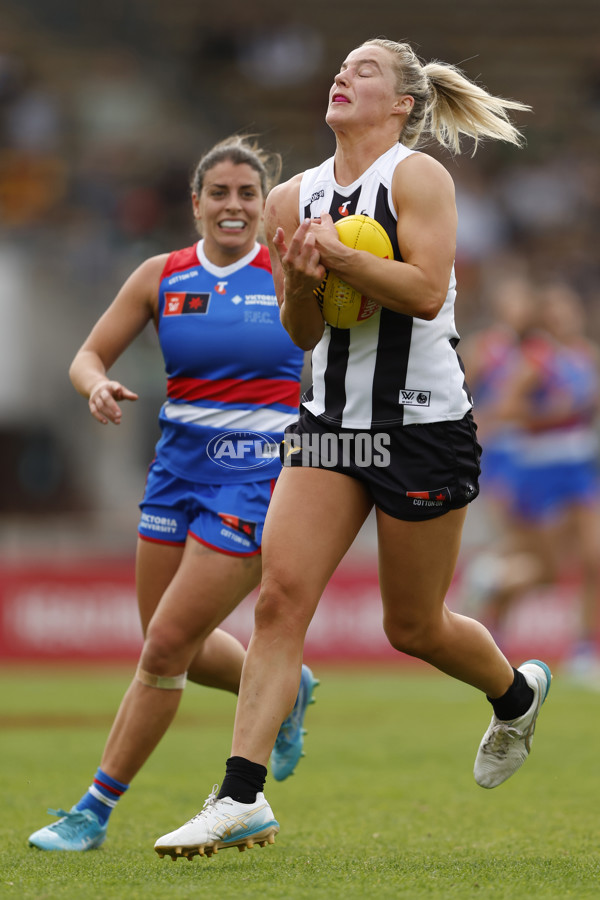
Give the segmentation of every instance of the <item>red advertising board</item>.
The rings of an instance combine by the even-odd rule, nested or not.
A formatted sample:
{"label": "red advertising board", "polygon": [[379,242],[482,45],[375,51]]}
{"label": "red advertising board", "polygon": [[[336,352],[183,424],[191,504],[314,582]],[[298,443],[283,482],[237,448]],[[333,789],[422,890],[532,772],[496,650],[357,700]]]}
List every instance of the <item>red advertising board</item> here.
{"label": "red advertising board", "polygon": [[[0,661],[117,661],[136,660],[142,641],[136,603],[133,558],[96,560],[76,559],[52,563],[27,564],[0,563]],[[407,659],[390,648],[383,632],[380,595],[375,560],[369,560],[341,565],[327,588],[308,632],[305,651],[306,658],[311,660],[365,662]],[[574,635],[576,615],[573,584],[566,581],[553,589],[530,594],[515,608],[509,619],[503,648],[512,659],[541,655],[551,659],[562,659],[570,648]],[[251,633],[256,592],[243,602],[223,626],[246,644]],[[448,605],[460,613],[461,581],[458,572],[448,596]]]}

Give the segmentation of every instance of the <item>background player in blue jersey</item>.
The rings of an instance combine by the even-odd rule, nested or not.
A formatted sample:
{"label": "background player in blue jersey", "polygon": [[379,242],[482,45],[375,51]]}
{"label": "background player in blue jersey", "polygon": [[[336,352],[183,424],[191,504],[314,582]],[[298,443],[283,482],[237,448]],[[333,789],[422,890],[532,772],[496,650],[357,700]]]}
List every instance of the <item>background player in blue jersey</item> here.
{"label": "background player in blue jersey", "polygon": [[[109,813],[173,721],[187,677],[197,683],[237,692],[245,653],[242,644],[217,626],[259,582],[261,574],[261,538],[267,506],[281,466],[277,449],[286,426],[297,418],[303,355],[281,326],[267,248],[257,242],[270,180],[279,174],[279,157],[266,154],[248,139],[237,137],[215,146],[199,163],[192,181],[193,210],[202,239],[190,248],[148,259],[131,275],[76,355],[69,372],[74,386],[88,400],[91,413],[102,425],[121,421],[120,401],[137,399],[136,393],[107,375],[111,366],[150,321],[156,326],[167,373],[167,399],[160,412],[161,436],[149,471],[141,508],[136,566],[138,602],[145,638],[137,672],[119,708],[92,785],[70,812],[58,811],[59,820],[29,836],[30,844],[44,850],[84,850],[99,846],[105,838]],[[295,708],[280,728],[272,757],[273,775],[282,781],[293,770],[302,752],[302,720],[316,683],[305,665]]]}
{"label": "background player in blue jersey", "polygon": [[474,407],[478,428],[478,438],[484,450],[481,463],[480,500],[485,502],[487,516],[493,519],[492,525],[503,530],[508,513],[506,509],[519,424],[503,415],[507,387],[521,363],[524,343],[538,325],[536,297],[533,282],[525,274],[512,274],[498,279],[490,294],[490,322],[460,343],[460,355],[464,363],[466,376],[474,401]]}
{"label": "background player in blue jersey", "polygon": [[[254,841],[272,841],[279,827],[264,796],[265,767],[280,719],[291,710],[299,683],[305,634],[324,588],[374,505],[376,513],[384,628],[392,645],[483,691],[492,700],[494,715],[476,757],[475,780],[491,788],[511,776],[527,757],[537,714],[551,683],[546,665],[531,661],[515,671],[481,623],[448,610],[444,602],[456,562],[468,502],[476,496],[479,452],[470,415],[470,401],[455,348],[458,339],[453,317],[456,214],[453,183],[445,168],[431,157],[413,150],[423,130],[457,152],[461,133],[519,143],[519,133],[508,120],[507,111],[523,105],[493,97],[451,67],[438,63],[422,64],[408,45],[373,39],[349,53],[331,87],[326,120],[337,138],[334,158],[276,188],[269,199],[265,217],[283,323],[298,346],[313,350],[313,389],[307,396],[295,434],[330,443],[337,437],[352,447],[353,435],[388,434],[391,465],[361,469],[356,461],[330,469],[313,455],[312,464],[284,466],[266,521],[262,585],[238,700],[233,745],[239,765],[228,768],[218,796],[211,795],[201,815],[155,842],[157,853],[178,856]],[[348,332],[325,325],[314,292],[328,269],[382,306],[381,312]],[[395,250],[394,259],[383,259],[341,244],[333,220],[342,210],[374,216],[386,230]],[[219,823],[227,816],[232,824],[226,837]],[[422,402],[408,405],[415,394]]]}
{"label": "background player in blue jersey", "polygon": [[477,549],[463,570],[461,586],[463,595],[462,611],[483,621],[492,632],[501,647],[503,643],[496,629],[497,622],[489,602],[496,593],[499,582],[509,591],[517,594],[540,579],[540,560],[523,548],[518,538],[519,522],[515,520],[514,498],[520,439],[523,423],[515,418],[509,396],[517,373],[522,367],[527,342],[539,329],[538,302],[533,280],[524,272],[514,272],[498,277],[490,291],[488,305],[490,321],[461,342],[460,349],[467,379],[473,398],[479,439],[483,449],[481,468],[478,518]]}
{"label": "background player in blue jersey", "polygon": [[489,563],[490,574],[482,614],[496,631],[501,645],[508,611],[534,586],[555,584],[562,574],[576,575],[577,588],[574,594],[576,615],[571,658],[567,661],[571,673],[595,685],[600,684],[600,663],[597,650],[600,573],[600,500],[598,422],[600,402],[599,349],[586,337],[586,316],[583,304],[571,285],[554,281],[537,289],[537,327],[521,345],[520,358],[514,360],[497,411],[499,421],[513,430],[512,475],[505,488],[508,546],[505,553]]}

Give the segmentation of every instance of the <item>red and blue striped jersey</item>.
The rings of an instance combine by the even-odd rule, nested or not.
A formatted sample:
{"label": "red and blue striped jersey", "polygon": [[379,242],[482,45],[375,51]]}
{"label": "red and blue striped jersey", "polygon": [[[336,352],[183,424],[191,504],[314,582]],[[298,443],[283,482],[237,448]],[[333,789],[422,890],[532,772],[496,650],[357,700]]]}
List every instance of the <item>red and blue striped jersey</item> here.
{"label": "red and blue striped jersey", "polygon": [[[156,449],[159,460],[168,471],[185,479],[202,483],[221,483],[271,479],[277,475],[281,466],[275,445],[282,439],[284,428],[296,420],[300,393],[300,378],[304,354],[291,340],[281,324],[267,247],[258,244],[243,258],[223,269],[207,260],[200,240],[195,246],[170,253],[159,286],[158,335],[167,373],[167,399],[158,415],[162,433]],[[220,435],[258,436],[273,445],[272,459],[254,467],[218,465],[210,451]]]}

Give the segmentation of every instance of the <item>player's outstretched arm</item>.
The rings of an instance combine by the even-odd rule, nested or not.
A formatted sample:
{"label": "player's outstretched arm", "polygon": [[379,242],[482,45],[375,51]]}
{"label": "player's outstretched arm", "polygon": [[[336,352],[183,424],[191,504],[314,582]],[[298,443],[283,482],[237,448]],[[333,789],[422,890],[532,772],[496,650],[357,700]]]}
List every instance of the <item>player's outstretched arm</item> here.
{"label": "player's outstretched arm", "polygon": [[156,321],[158,306],[158,287],[167,256],[163,254],[145,261],[129,277],[111,304],[95,325],[72,361],[69,371],[71,381],[78,392],[87,398],[91,414],[102,424],[112,423],[119,424],[122,416],[122,411],[117,401],[138,399],[138,395],[108,375],[110,368],[151,319]]}

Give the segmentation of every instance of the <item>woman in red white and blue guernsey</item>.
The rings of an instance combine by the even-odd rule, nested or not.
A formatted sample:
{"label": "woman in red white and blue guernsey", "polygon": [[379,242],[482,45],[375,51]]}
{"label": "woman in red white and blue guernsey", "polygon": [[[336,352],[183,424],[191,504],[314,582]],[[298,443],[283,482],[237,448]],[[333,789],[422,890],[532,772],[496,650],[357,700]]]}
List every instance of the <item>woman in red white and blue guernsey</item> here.
{"label": "woman in red white and blue guernsey", "polygon": [[[75,356],[70,369],[71,380],[100,424],[120,424],[122,400],[136,401],[138,395],[108,375],[110,368],[151,320],[156,327],[167,374],[167,398],[160,412],[161,435],[148,475],[142,502],[136,565],[138,603],[145,639],[136,673],[122,701],[91,787],[70,811],[56,810],[59,820],[29,836],[29,845],[48,850],[85,850],[99,846],[105,839],[109,814],[172,723],[187,677],[200,684],[238,692],[245,651],[240,642],[217,626],[258,585],[261,575],[261,541],[265,514],[280,467],[279,446],[285,428],[297,419],[303,354],[281,325],[268,251],[257,239],[269,186],[279,176],[279,156],[266,154],[248,138],[236,137],[218,144],[200,160],[192,181],[193,210],[201,239],[189,248],[149,258],[130,276]],[[271,760],[274,776],[281,780],[292,772],[302,753],[302,720],[316,682],[305,666],[295,710],[282,724]]]}

